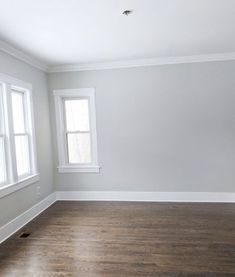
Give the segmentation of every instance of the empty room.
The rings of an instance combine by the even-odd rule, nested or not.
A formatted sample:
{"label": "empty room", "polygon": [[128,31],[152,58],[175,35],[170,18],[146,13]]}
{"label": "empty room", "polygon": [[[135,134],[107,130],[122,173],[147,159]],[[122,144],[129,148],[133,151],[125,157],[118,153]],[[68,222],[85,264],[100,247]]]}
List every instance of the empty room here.
{"label": "empty room", "polygon": [[0,0],[0,277],[47,277],[54,276],[109,277],[149,276],[156,277],[235,277],[235,0]]}

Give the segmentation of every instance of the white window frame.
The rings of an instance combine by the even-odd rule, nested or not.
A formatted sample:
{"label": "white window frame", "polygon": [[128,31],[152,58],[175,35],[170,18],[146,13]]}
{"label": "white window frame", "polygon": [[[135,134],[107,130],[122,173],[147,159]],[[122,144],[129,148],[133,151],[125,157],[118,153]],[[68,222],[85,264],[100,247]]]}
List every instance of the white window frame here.
{"label": "white window frame", "polygon": [[1,81],[0,84],[1,88],[0,95],[0,116],[2,116],[2,119],[0,119],[3,125],[2,128],[3,126],[2,133],[0,129],[0,138],[4,139],[3,140],[4,159],[5,165],[4,172],[5,170],[5,181],[0,183],[0,187],[6,186],[8,182],[9,177],[9,171],[7,167],[7,162],[8,154],[7,152],[8,148],[6,144],[7,144],[7,139],[5,117],[5,111],[4,106],[5,108],[4,101],[4,94],[3,96],[4,85]]}
{"label": "white window frame", "polygon": [[[97,173],[101,170],[98,164],[97,143],[96,119],[95,98],[95,88],[82,88],[80,89],[70,89],[54,90],[55,111],[56,119],[57,135],[58,155],[59,161],[58,172],[63,173],[84,172]],[[91,153],[92,159],[91,163],[85,164],[69,164],[68,160],[67,141],[67,134],[71,132],[66,132],[65,119],[65,111],[64,104],[65,100],[70,100],[72,99],[88,99],[89,107],[90,126],[91,144]],[[80,133],[78,131],[71,133]]]}
{"label": "white window frame", "polygon": [[[4,74],[0,74],[0,83],[2,86],[3,90],[2,94],[3,106],[0,107],[3,111],[4,134],[2,134],[4,137],[4,145],[6,165],[6,182],[1,184],[0,185],[0,198],[5,196],[16,191],[36,182],[39,181],[39,175],[37,167],[37,158],[35,137],[33,105],[32,96],[32,85]],[[29,143],[30,165],[30,171],[27,175],[18,176],[17,171],[16,161],[15,142],[15,136],[13,128],[12,100],[11,96],[13,90],[23,94],[24,104],[24,114],[25,118],[26,130],[25,135],[27,135]]]}

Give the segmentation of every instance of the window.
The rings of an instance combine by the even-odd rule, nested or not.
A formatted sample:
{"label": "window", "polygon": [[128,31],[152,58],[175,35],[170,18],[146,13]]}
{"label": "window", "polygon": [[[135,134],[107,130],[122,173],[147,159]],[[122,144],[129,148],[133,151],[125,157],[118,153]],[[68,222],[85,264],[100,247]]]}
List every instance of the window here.
{"label": "window", "polygon": [[38,180],[38,176],[36,168],[36,161],[35,138],[33,127],[32,109],[31,100],[31,85],[20,81],[2,74],[0,74],[0,197],[4,196],[14,191]]}
{"label": "window", "polygon": [[59,172],[99,172],[99,168],[97,158],[97,144],[96,129],[95,106],[95,93],[94,89],[77,89],[73,90],[58,90],[54,91],[56,113],[57,129],[57,135],[59,158]]}

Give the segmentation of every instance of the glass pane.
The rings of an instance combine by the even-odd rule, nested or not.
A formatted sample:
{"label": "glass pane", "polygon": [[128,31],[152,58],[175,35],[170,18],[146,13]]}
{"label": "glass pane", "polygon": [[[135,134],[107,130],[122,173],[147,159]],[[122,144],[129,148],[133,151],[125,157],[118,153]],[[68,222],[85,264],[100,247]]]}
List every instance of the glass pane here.
{"label": "glass pane", "polygon": [[89,106],[88,99],[75,99],[71,100],[65,100],[65,105],[66,121],[67,131],[89,131]]}
{"label": "glass pane", "polygon": [[17,170],[18,176],[26,175],[26,174],[30,173],[30,168],[29,149],[29,143],[28,136],[26,135],[23,135],[19,136],[15,136],[15,140],[16,156]]}
{"label": "glass pane", "polygon": [[5,182],[6,180],[6,172],[5,155],[4,144],[4,140],[1,136],[0,139],[0,184]]}
{"label": "glass pane", "polygon": [[69,163],[91,163],[91,151],[90,134],[84,133],[80,134],[68,134],[68,149]]}
{"label": "glass pane", "polygon": [[0,134],[3,134],[4,133],[3,118],[3,96],[2,92],[3,93],[2,89],[2,85],[0,83]]}
{"label": "glass pane", "polygon": [[24,114],[24,94],[19,92],[12,92],[12,105],[13,117],[14,133],[25,133],[25,129]]}

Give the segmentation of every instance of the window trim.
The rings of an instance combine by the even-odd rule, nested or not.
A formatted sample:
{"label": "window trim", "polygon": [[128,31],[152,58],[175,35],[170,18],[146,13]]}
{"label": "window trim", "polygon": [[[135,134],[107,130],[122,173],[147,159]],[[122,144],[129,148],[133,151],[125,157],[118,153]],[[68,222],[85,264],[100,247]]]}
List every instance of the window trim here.
{"label": "window trim", "polygon": [[[53,91],[54,96],[55,108],[56,125],[57,135],[58,157],[59,163],[58,169],[59,173],[87,172],[94,173],[99,173],[100,169],[98,164],[97,143],[96,119],[95,98],[95,88],[81,88],[79,89],[62,89]],[[91,136],[91,152],[92,162],[87,164],[68,164],[68,157],[67,148],[68,146],[65,135],[66,134],[65,115],[64,103],[66,99],[81,99],[83,98],[88,99],[89,104],[90,128],[89,132]]]}
{"label": "window trim", "polygon": [[[2,138],[3,142],[3,146],[4,156],[3,156],[5,168],[4,167],[5,180],[2,182],[0,182],[0,187],[7,185],[9,177],[8,166],[7,168],[8,156],[8,148],[6,144],[7,144],[7,138],[5,122],[5,116],[4,101],[3,92],[2,95],[0,93],[0,109],[3,111],[0,111],[0,115],[2,116],[2,119],[0,123],[2,123],[2,133],[0,129],[0,138]],[[0,85],[2,89],[0,92],[1,93],[4,88],[4,86],[2,82],[0,82]]]}
{"label": "window trim", "polygon": [[[0,84],[2,84],[4,90],[3,95],[3,118],[4,122],[5,150],[6,170],[7,178],[6,182],[1,184],[0,189],[0,198],[12,193],[36,182],[39,181],[39,177],[37,161],[36,142],[34,120],[33,102],[32,95],[32,85],[23,81],[17,79],[7,75],[0,73]],[[24,94],[24,112],[26,117],[27,131],[28,136],[30,137],[29,142],[30,166],[30,173],[26,176],[18,176],[16,168],[14,135],[13,126],[12,103],[11,96],[12,90],[22,91]]]}
{"label": "window trim", "polygon": [[8,184],[5,185],[0,188],[0,198],[4,197],[12,193],[21,189],[37,182],[40,180],[40,174],[37,173],[37,174],[32,175],[20,180],[20,181],[14,183]]}

